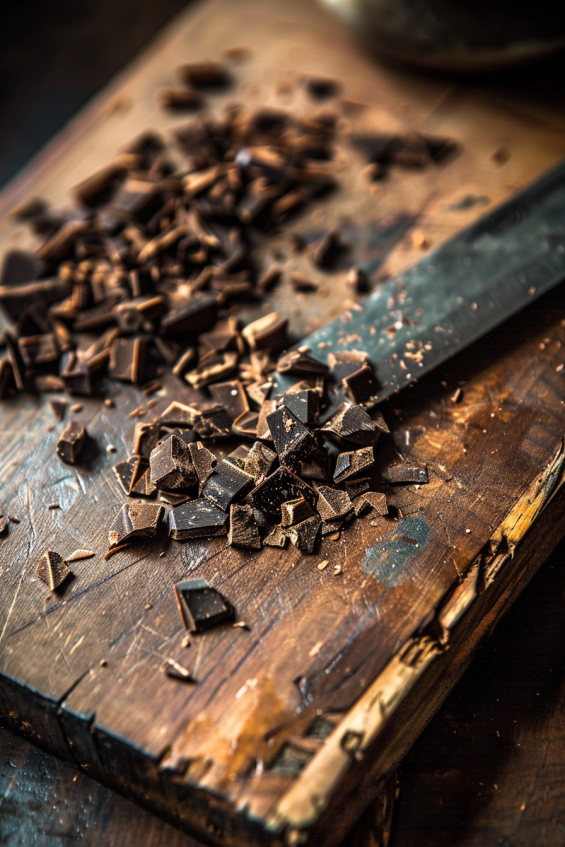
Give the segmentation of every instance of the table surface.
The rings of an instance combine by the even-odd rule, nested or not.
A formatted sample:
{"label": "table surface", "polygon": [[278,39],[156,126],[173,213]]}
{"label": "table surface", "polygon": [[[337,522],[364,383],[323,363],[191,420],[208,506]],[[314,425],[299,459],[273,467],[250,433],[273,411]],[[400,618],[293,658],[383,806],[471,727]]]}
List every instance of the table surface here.
{"label": "table surface", "polygon": [[[392,845],[470,845],[501,842],[508,847],[525,844],[555,844],[563,842],[563,817],[560,812],[560,784],[563,754],[561,722],[563,627],[558,623],[564,587],[559,575],[563,549],[547,564],[410,754],[403,768]],[[0,778],[0,829],[1,844],[32,843],[68,843],[69,834],[92,844],[194,845],[194,841],[148,814],[144,815],[125,800],[82,774],[2,731],[2,770]],[[562,103],[545,83],[541,97],[535,94],[537,86],[555,73],[555,62],[544,73],[497,82],[496,93],[491,82],[472,84],[495,94],[506,109],[519,108],[536,125],[553,133],[563,122]],[[461,84],[448,90],[452,103],[462,96],[466,86]],[[357,841],[367,840],[366,831]]]}

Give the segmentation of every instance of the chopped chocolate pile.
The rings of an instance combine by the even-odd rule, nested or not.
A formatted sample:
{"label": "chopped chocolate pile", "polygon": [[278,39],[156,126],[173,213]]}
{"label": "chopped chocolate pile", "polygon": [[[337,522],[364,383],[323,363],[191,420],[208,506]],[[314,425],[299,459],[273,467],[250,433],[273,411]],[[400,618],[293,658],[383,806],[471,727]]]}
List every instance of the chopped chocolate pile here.
{"label": "chopped chocolate pile", "polygon": [[[0,345],[0,398],[26,391],[66,391],[72,395],[99,395],[107,378],[141,387],[146,398],[160,391],[166,371],[200,394],[190,406],[174,399],[162,413],[135,423],[131,456],[113,466],[117,483],[126,495],[141,498],[123,504],[108,532],[111,551],[133,538],[155,536],[167,506],[168,534],[177,541],[226,535],[229,546],[251,550],[290,544],[312,554],[320,537],[340,531],[343,524],[370,509],[388,514],[385,494],[372,490],[380,439],[389,429],[375,406],[381,385],[365,350],[327,351],[292,346],[287,319],[274,310],[242,326],[237,312],[244,301],[259,304],[286,273],[269,252],[269,238],[296,213],[336,187],[337,113],[325,110],[302,115],[267,107],[252,111],[233,103],[218,114],[203,112],[173,129],[170,142],[152,130],[135,139],[108,165],[75,187],[76,210],[63,214],[36,200],[17,212],[40,239],[35,254],[11,249],[0,272],[0,304],[9,320]],[[365,151],[379,177],[391,166],[420,167],[446,158],[456,147],[448,140],[419,135],[406,136],[354,136],[350,140]],[[156,96],[164,108],[198,110],[205,102],[205,91],[231,86],[232,74],[221,62],[190,62],[178,69],[179,88],[162,89]],[[328,269],[344,247],[338,230],[331,229],[306,248],[316,275]],[[177,587],[179,602],[197,629],[216,612],[191,612],[196,597],[205,609],[220,602],[211,589],[186,584]],[[83,425],[72,419],[57,438],[57,453],[64,462],[77,463],[87,436]],[[424,465],[391,464],[386,482],[427,483]],[[335,97],[341,88],[334,80],[309,76],[302,83],[313,100]],[[64,571],[54,554],[46,553],[37,575],[52,582]],[[295,291],[319,291],[320,282],[296,271],[288,279]],[[362,269],[352,268],[348,283],[359,293],[367,291],[368,280]],[[69,403],[59,398],[51,401],[52,416],[63,422]],[[160,400],[153,398],[129,416],[142,418]]]}

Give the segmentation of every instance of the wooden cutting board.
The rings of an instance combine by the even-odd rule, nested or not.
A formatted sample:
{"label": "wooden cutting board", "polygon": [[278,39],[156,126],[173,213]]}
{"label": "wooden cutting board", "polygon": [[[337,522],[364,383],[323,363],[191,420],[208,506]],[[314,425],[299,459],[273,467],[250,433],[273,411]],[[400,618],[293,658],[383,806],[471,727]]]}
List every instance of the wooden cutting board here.
{"label": "wooden cutting board", "polygon": [[[227,547],[224,540],[140,546],[105,560],[108,526],[123,500],[110,466],[127,455],[134,424],[127,415],[145,399],[138,389],[113,386],[114,410],[87,398],[79,414],[96,444],[76,469],[61,465],[54,455],[58,431],[43,397],[3,402],[0,421],[1,511],[20,518],[0,542],[0,717],[15,730],[213,844],[336,845],[379,790],[470,661],[475,650],[565,532],[563,481],[565,408],[565,293],[558,290],[388,404],[383,410],[403,455],[429,464],[430,485],[404,487],[391,495],[397,518],[360,519],[335,539],[326,538],[316,556],[266,548],[256,555]],[[336,225],[348,236],[354,257],[381,279],[417,260],[426,244],[436,245],[565,156],[562,119],[489,94],[377,65],[316,6],[293,0],[280,4],[270,0],[210,0],[184,12],[142,56],[62,132],[1,196],[0,250],[27,244],[27,235],[8,213],[27,197],[42,195],[58,206],[69,205],[69,189],[106,162],[130,139],[148,127],[165,132],[182,120],[163,114],[154,103],[155,89],[173,82],[175,66],[189,59],[221,58],[224,48],[248,47],[247,61],[233,67],[237,84],[228,94],[212,96],[214,108],[234,100],[312,110],[299,81],[304,73],[340,79],[340,190],[296,222],[293,230],[307,236]],[[352,131],[420,130],[452,137],[462,144],[462,154],[448,165],[419,172],[397,172],[375,190],[361,173],[364,162],[346,141]],[[202,576],[229,598],[248,628],[219,628],[180,646],[185,633],[174,601],[173,582]],[[284,292],[272,302],[300,334],[308,332],[343,311],[348,298],[344,271],[324,277],[325,296]],[[46,548],[67,555],[78,546],[96,551],[95,558],[74,564],[75,578],[62,598],[45,602],[46,587],[34,577],[36,564]],[[169,656],[188,668],[198,684],[189,686],[166,677],[160,668]],[[168,381],[156,414],[174,399],[190,401],[190,389]],[[301,269],[304,259],[289,254],[292,268]],[[456,404],[451,395],[463,382],[463,398]],[[276,243],[285,252],[288,233]]]}

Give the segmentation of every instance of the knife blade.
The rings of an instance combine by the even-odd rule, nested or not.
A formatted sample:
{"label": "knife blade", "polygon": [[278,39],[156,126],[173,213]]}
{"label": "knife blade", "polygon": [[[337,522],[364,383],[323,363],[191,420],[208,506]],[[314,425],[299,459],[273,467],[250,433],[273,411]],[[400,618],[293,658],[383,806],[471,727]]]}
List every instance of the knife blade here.
{"label": "knife blade", "polygon": [[[300,346],[308,347],[312,356],[326,363],[329,351],[361,350],[367,352],[380,386],[370,405],[374,406],[447,360],[565,279],[565,161],[433,251],[415,265],[387,281],[355,307],[304,339]],[[296,379],[277,373],[271,395],[284,392]],[[330,412],[344,399],[337,387],[330,399]]]}

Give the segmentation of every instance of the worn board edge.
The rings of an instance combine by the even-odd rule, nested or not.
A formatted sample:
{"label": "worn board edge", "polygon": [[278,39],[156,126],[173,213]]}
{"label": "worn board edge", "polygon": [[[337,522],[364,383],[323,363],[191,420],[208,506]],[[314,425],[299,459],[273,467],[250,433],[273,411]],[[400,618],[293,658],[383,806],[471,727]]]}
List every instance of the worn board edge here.
{"label": "worn board edge", "polygon": [[[421,632],[415,632],[352,707],[265,821],[251,820],[242,812],[175,778],[174,772],[160,768],[160,762],[93,726],[93,722],[65,711],[64,698],[56,703],[35,695],[33,709],[41,717],[38,731],[13,708],[4,713],[6,726],[59,758],[70,759],[81,770],[195,836],[212,845],[312,845],[337,846],[374,799],[466,669],[477,650],[565,534],[565,453],[563,441],[543,470],[492,535],[477,558],[470,562],[457,587],[440,603],[435,617]],[[0,673],[1,700],[26,700],[29,709],[29,690]],[[86,735],[101,754],[103,767],[75,756],[76,740]],[[122,768],[126,746],[129,763],[126,774]]]}

